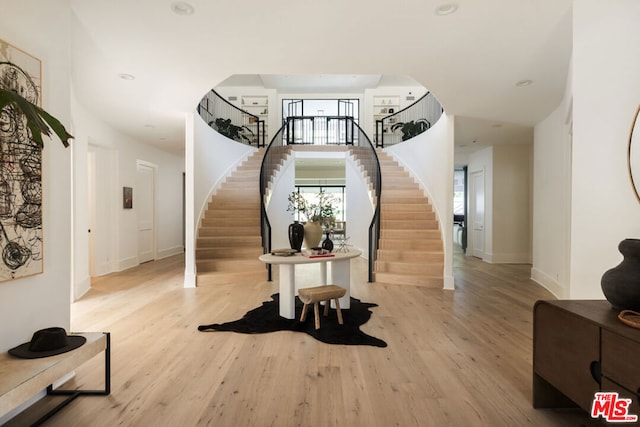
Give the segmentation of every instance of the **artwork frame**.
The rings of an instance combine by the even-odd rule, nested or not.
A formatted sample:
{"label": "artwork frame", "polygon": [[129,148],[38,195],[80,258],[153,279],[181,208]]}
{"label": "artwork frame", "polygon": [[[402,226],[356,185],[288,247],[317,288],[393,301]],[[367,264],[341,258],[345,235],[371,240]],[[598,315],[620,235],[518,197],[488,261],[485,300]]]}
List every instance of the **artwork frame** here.
{"label": "artwork frame", "polygon": [[633,192],[637,201],[640,202],[640,104],[637,108],[633,117],[627,148],[627,165],[629,178]]}
{"label": "artwork frame", "polygon": [[[12,106],[7,106],[0,113],[0,282],[22,278],[44,273],[43,223],[42,216],[42,148],[33,138],[26,126],[26,119],[23,113],[15,110]],[[0,86],[14,91],[35,105],[42,106],[42,61],[34,56],[5,41],[0,38]]]}
{"label": "artwork frame", "polygon": [[132,196],[133,198],[133,188],[131,187],[123,187],[123,209],[132,209],[133,207]]}

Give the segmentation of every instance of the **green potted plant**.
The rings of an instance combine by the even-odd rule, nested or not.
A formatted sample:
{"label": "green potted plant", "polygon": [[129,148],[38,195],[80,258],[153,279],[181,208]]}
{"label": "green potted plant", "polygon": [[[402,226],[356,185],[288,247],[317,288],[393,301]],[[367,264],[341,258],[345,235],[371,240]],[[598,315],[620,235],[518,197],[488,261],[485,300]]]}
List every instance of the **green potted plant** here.
{"label": "green potted plant", "polygon": [[323,229],[331,230],[335,224],[335,200],[333,195],[322,190],[317,195],[316,202],[311,202],[304,197],[304,195],[296,191],[289,194],[287,211],[297,213],[301,213],[306,221],[304,228],[304,241],[307,248],[317,247],[322,237]]}
{"label": "green potted plant", "polygon": [[[210,126],[213,125],[219,133],[227,137],[236,141],[241,142],[245,141],[250,144],[253,139],[254,133],[251,129],[246,126],[238,126],[231,123],[231,119],[217,118],[216,117],[215,121],[209,123]],[[251,138],[244,134],[247,132],[251,135]]]}
{"label": "green potted plant", "polygon": [[398,129],[401,129],[402,133],[402,141],[405,141],[414,137],[422,133],[431,127],[431,123],[426,119],[422,119],[414,120],[407,122],[400,122],[396,123],[391,127],[391,131],[394,132]]}
{"label": "green potted plant", "polygon": [[[38,106],[30,102],[17,93],[11,90],[0,88],[0,112],[7,107],[13,108],[14,111],[24,114],[27,126],[31,133],[32,138],[38,143],[41,148],[44,148],[43,135],[50,137],[52,130],[59,138],[62,143],[65,147],[69,146],[69,139],[74,138],[66,130],[59,120],[54,117]],[[0,117],[0,124],[3,122]]]}

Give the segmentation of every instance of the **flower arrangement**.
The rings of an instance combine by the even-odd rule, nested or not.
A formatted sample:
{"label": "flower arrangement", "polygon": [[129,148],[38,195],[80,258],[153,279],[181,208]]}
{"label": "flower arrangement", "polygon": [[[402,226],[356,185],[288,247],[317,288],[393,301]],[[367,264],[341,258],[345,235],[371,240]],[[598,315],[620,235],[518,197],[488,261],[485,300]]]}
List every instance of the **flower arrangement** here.
{"label": "flower arrangement", "polygon": [[332,228],[335,224],[335,213],[336,207],[334,206],[335,200],[333,195],[322,190],[317,195],[317,199],[315,203],[311,202],[304,197],[304,195],[296,191],[289,194],[287,212],[302,213],[307,221],[320,223],[325,228]]}

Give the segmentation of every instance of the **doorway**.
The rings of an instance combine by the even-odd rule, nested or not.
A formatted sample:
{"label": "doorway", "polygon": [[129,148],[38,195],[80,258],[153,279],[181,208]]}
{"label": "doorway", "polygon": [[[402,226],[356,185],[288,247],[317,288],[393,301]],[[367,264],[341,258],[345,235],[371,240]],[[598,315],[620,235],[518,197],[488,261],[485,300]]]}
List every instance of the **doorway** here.
{"label": "doorway", "polygon": [[288,117],[295,116],[318,116],[341,117],[351,117],[355,123],[358,123],[359,113],[359,99],[282,99],[283,123]]}
{"label": "doorway", "polygon": [[156,257],[155,243],[156,239],[155,232],[155,187],[156,165],[138,160],[137,164],[136,185],[134,188],[134,194],[133,207],[137,217],[138,239],[138,262],[142,263],[154,260]]}
{"label": "doorway", "polygon": [[88,271],[89,277],[98,277],[114,271],[117,255],[116,218],[115,205],[111,196],[115,191],[114,187],[116,164],[116,151],[97,145],[89,144],[87,154],[87,195]]}

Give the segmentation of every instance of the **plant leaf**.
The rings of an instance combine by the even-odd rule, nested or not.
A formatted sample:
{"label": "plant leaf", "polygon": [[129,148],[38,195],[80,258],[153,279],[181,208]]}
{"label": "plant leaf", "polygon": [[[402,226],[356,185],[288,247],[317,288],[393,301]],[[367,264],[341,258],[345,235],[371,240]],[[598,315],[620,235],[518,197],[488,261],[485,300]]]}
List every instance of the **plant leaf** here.
{"label": "plant leaf", "polygon": [[32,138],[38,143],[41,148],[44,148],[42,135],[51,136],[51,129],[56,134],[65,147],[69,146],[68,140],[74,137],[67,132],[61,122],[41,108],[27,100],[15,92],[0,88],[0,111],[9,105],[16,111],[20,112],[25,115],[27,121],[27,125],[32,134]]}

